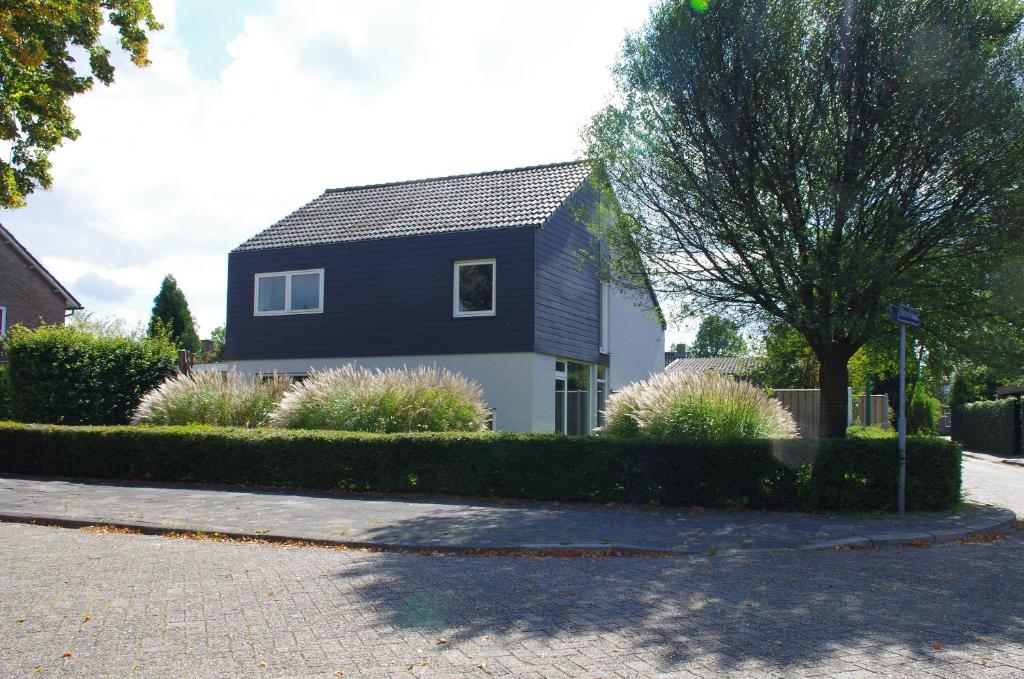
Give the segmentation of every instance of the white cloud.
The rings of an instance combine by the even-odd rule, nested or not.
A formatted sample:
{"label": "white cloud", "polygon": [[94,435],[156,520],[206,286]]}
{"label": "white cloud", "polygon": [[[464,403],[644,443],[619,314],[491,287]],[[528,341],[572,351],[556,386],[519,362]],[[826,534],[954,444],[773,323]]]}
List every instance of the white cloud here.
{"label": "white cloud", "polygon": [[648,0],[595,2],[555,0],[335,2],[276,0],[268,11],[246,17],[243,31],[226,45],[231,61],[216,80],[203,79],[191,70],[184,42],[177,32],[173,1],[157,2],[156,12],[167,28],[153,37],[150,68],[139,70],[119,58],[116,84],[83,95],[73,103],[82,137],[53,154],[55,189],[29,198],[29,207],[3,216],[7,225],[65,283],[85,281],[79,296],[88,309],[104,315],[123,315],[131,324],[146,318],[164,273],[173,273],[186,293],[204,335],[223,322],[227,253],[232,247],[320,193],[324,188],[551,162],[579,156],[579,131],[612,90],[609,69],[627,29],[636,29],[646,17]]}

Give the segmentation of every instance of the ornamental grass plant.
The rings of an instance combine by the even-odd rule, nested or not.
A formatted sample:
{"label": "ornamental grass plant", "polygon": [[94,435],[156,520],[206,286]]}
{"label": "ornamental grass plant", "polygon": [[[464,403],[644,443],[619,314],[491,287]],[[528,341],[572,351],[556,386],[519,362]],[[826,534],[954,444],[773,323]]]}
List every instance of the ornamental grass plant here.
{"label": "ornamental grass plant", "polygon": [[233,370],[225,373],[210,371],[196,371],[188,375],[179,375],[168,379],[143,397],[133,416],[133,424],[179,425],[200,424],[245,427],[267,426],[271,414],[284,394],[293,385],[290,377],[276,373],[269,375],[243,375]]}
{"label": "ornamental grass plant", "polygon": [[484,426],[488,413],[481,388],[477,383],[446,369],[427,367],[375,370],[349,364],[337,369],[310,372],[304,381],[295,385],[283,398],[270,420],[272,426],[294,429],[320,429],[384,433],[417,432],[480,431]]}
{"label": "ornamental grass plant", "polygon": [[702,374],[662,373],[641,382],[631,384],[612,396],[608,403],[606,431],[611,434],[625,436],[648,436],[664,438],[715,441],[742,439],[786,439],[796,437],[797,429],[794,419],[781,403],[750,383],[710,372]]}

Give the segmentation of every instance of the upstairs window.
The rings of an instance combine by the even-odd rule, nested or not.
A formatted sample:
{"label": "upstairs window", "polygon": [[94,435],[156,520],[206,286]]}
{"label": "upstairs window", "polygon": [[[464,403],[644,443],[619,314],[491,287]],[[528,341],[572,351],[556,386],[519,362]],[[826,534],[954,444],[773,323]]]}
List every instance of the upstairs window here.
{"label": "upstairs window", "polygon": [[454,285],[453,313],[456,317],[494,316],[496,312],[496,259],[491,259],[456,261],[454,267]]}
{"label": "upstairs window", "polygon": [[0,306],[0,337],[4,337],[6,335],[7,323],[7,308],[4,306]]}
{"label": "upstairs window", "polygon": [[324,273],[323,269],[255,274],[255,290],[254,311],[255,315],[272,315],[314,313],[321,313],[323,309],[323,285]]}

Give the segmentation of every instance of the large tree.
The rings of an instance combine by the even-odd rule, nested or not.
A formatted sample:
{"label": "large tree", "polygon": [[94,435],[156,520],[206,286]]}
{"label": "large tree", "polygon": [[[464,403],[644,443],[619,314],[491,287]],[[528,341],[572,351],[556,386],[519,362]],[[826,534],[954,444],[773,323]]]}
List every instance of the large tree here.
{"label": "large tree", "polygon": [[747,347],[746,342],[740,334],[736,323],[726,318],[712,315],[703,318],[691,349],[694,357],[742,356],[747,354]]}
{"label": "large tree", "polygon": [[172,275],[168,274],[163,280],[159,292],[155,298],[149,325],[150,336],[166,333],[178,348],[183,348],[195,353],[200,350],[201,344],[195,329],[194,321],[185,296]]}
{"label": "large tree", "polygon": [[[49,153],[68,139],[74,139],[79,135],[69,103],[72,96],[87,91],[97,80],[106,85],[113,83],[114,73],[110,51],[100,40],[106,22],[116,28],[120,46],[137,66],[147,66],[148,39],[146,32],[160,29],[148,0],[14,0],[0,3],[0,138],[10,144],[10,151],[0,162],[0,206],[9,208],[23,206],[26,196],[38,187],[49,188],[51,184]],[[85,66],[77,64],[84,55],[88,62]]]}
{"label": "large tree", "polygon": [[923,308],[926,325],[942,314],[962,325],[949,331],[962,336],[978,318],[995,323],[996,307],[985,278],[1021,248],[1021,179],[1024,175],[1024,124],[1022,51],[1018,33],[1024,11],[1022,0],[793,0],[771,4],[756,0],[711,0],[710,4],[663,0],[644,29],[628,38],[616,68],[618,96],[587,128],[588,151],[602,171],[598,182],[609,194],[608,211],[593,220],[617,254],[610,268],[622,284],[640,283],[647,272],[663,294],[677,297],[694,312],[729,310],[788,325],[805,338],[820,363],[821,431],[828,436],[845,436],[847,362],[860,346],[886,326],[885,303],[899,301]]}

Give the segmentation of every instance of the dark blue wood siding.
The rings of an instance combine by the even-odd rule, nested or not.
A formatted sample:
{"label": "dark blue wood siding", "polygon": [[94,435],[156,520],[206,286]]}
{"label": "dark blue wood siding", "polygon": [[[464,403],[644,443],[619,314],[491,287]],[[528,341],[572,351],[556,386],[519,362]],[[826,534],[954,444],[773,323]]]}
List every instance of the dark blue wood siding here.
{"label": "dark blue wood siding", "polygon": [[[459,233],[440,234],[230,253],[228,270],[227,355],[229,360],[378,356],[532,351],[534,347],[534,227],[518,227]],[[254,277],[257,273],[324,268],[324,314],[253,316]],[[497,259],[496,317],[452,318],[453,264],[457,259],[492,258]]]}
{"label": "dark blue wood siding", "polygon": [[581,252],[589,252],[594,245],[593,235],[574,216],[578,205],[591,203],[593,196],[589,191],[581,190],[556,211],[536,234],[535,255],[536,269],[535,348],[538,352],[591,362],[599,362],[599,330],[600,290],[595,263],[589,257],[581,257]]}

